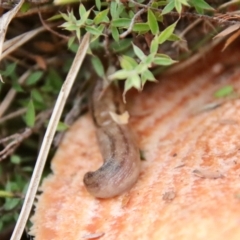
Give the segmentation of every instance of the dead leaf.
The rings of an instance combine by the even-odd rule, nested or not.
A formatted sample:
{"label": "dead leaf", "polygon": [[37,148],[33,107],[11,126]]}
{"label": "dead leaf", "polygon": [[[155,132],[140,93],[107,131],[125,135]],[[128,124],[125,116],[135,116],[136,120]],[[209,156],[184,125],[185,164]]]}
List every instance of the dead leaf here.
{"label": "dead leaf", "polygon": [[234,41],[240,34],[240,30],[237,31],[237,32],[232,35],[227,39],[225,44],[222,50],[223,52],[233,41],[234,43]]}
{"label": "dead leaf", "polygon": [[82,239],[87,239],[87,240],[99,238],[105,235],[105,233],[101,232],[97,233],[93,233],[87,234],[82,237]]}
{"label": "dead leaf", "polygon": [[122,114],[120,114],[120,115],[110,111],[109,113],[114,122],[116,122],[116,123],[121,125],[126,124],[129,122],[129,115],[128,111],[126,111]]}
{"label": "dead leaf", "polygon": [[236,24],[235,24],[225,29],[218,34],[212,39],[215,39],[221,37],[223,37],[239,29],[240,28],[240,24],[238,23]]}
{"label": "dead leaf", "polygon": [[225,177],[218,171],[214,171],[207,169],[196,169],[192,172],[197,176],[203,178],[214,179],[221,178]]}
{"label": "dead leaf", "polygon": [[176,196],[176,193],[175,192],[171,190],[172,191],[165,192],[163,195],[162,199],[167,202],[169,202],[173,200]]}

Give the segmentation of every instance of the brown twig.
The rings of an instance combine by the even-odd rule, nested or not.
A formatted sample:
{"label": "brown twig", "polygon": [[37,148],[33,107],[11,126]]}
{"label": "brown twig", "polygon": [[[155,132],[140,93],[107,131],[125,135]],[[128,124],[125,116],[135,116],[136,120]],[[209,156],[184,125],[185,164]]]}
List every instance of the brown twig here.
{"label": "brown twig", "polygon": [[31,128],[27,128],[21,133],[16,133],[7,137],[0,139],[0,144],[6,143],[9,142],[0,153],[0,161],[1,161],[6,158],[13,153],[24,140],[31,136],[34,131],[38,131],[43,125],[46,120],[49,116],[51,112],[51,110],[47,110],[41,113],[37,116],[37,120],[35,126]]}

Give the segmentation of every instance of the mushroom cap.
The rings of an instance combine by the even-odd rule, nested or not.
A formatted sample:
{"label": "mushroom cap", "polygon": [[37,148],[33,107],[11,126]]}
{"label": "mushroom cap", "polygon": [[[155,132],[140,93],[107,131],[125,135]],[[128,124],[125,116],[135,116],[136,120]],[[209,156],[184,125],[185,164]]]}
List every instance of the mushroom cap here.
{"label": "mushroom cap", "polygon": [[102,162],[95,135],[95,130],[89,115],[82,116],[68,131],[52,162],[53,174],[45,179],[41,187],[42,193],[38,198],[34,215],[31,219],[33,223],[31,231],[36,240],[50,239],[55,240],[83,239],[120,240],[132,239],[151,240],[173,239],[184,240],[200,239],[223,240],[227,239],[240,240],[240,129],[240,98],[215,98],[214,93],[219,89],[227,85],[233,86],[236,92],[240,90],[240,70],[238,66],[240,58],[239,50],[240,44],[236,43],[221,54],[221,46],[214,49],[206,55],[200,57],[198,61],[174,73],[161,76],[158,84],[150,84],[140,94],[132,93],[128,98],[132,129],[136,133],[140,148],[144,152],[145,159],[142,163],[140,176],[138,181],[132,189],[120,196],[104,200],[92,197],[85,189],[83,183],[83,175],[90,170],[98,169]]}

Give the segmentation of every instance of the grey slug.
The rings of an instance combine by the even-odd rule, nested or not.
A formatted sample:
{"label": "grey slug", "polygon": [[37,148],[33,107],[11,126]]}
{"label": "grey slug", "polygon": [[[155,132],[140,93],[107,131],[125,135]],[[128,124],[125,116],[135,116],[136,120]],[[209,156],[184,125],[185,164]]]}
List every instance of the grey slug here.
{"label": "grey slug", "polygon": [[122,97],[118,90],[119,89],[112,85],[103,90],[103,81],[98,80],[93,92],[92,99],[90,106],[94,123],[96,127],[96,133],[99,146],[104,162],[100,168],[94,172],[87,172],[84,176],[83,182],[88,192],[98,198],[109,198],[117,196],[130,189],[136,182],[139,176],[140,168],[140,160],[139,149],[137,145],[133,134],[128,124],[125,125],[116,123],[111,117],[109,113],[110,111],[121,115],[125,110],[125,106],[122,101]]}

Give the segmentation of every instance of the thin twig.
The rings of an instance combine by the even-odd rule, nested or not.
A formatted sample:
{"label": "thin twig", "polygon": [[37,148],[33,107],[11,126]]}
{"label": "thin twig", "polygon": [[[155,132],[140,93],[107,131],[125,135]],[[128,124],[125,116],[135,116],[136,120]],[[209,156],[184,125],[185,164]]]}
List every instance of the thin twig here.
{"label": "thin twig", "polygon": [[57,32],[58,31],[55,31],[52,29],[51,28],[49,25],[48,26],[44,20],[43,21],[42,15],[40,11],[38,11],[38,14],[41,22],[44,28],[55,35],[66,40],[69,40],[69,37],[66,36]]}
{"label": "thin twig", "polygon": [[0,161],[6,158],[13,153],[24,140],[31,136],[33,132],[38,131],[42,126],[46,120],[49,116],[52,111],[52,108],[51,110],[47,110],[43,112],[40,113],[36,118],[36,122],[33,128],[27,128],[21,133],[16,133],[7,137],[0,139],[0,144],[7,144],[1,152],[0,150]]}
{"label": "thin twig", "polygon": [[15,118],[19,116],[20,116],[26,112],[26,108],[22,108],[9,114],[2,118],[0,118],[0,124],[1,124],[7,121],[8,120]]}
{"label": "thin twig", "polygon": [[0,19],[0,59],[2,59],[1,55],[2,53],[3,43],[5,39],[5,37],[7,30],[9,24],[21,7],[24,2],[24,0],[20,0],[18,4],[12,9],[3,15]]}
{"label": "thin twig", "polygon": [[24,203],[19,216],[18,220],[10,240],[20,240],[28,218],[32,207],[39,184],[45,164],[50,148],[54,135],[66,101],[78,72],[80,67],[81,66],[87,52],[89,45],[90,34],[88,32],[83,38],[69,72],[67,77],[61,89],[56,103],[47,129],[44,137],[43,141],[36,163],[32,177],[27,191]]}

